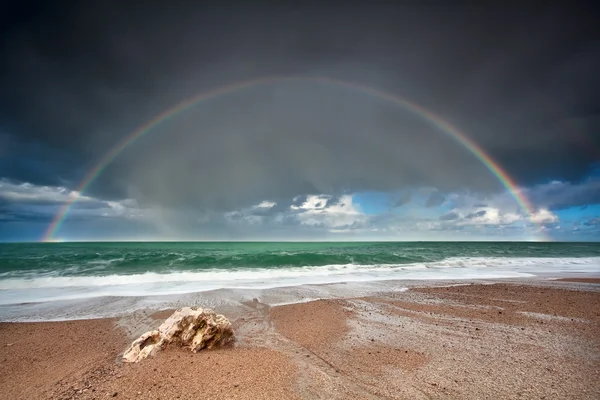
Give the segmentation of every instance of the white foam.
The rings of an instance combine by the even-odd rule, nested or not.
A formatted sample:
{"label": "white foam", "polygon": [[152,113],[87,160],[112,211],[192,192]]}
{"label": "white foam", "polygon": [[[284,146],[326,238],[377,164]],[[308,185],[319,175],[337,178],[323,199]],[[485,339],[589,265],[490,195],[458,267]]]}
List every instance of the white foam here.
{"label": "white foam", "polygon": [[83,276],[38,276],[12,277],[0,280],[0,305],[63,300],[85,299],[108,296],[140,296],[194,293],[224,288],[239,289],[263,289],[310,284],[322,284],[394,280],[446,280],[469,279],[493,279],[531,277],[538,275],[555,276],[570,274],[600,274],[600,257],[578,258],[524,258],[454,257],[442,261],[430,263],[367,265],[341,264],[288,268],[186,271],[166,273],[149,272],[129,275]]}

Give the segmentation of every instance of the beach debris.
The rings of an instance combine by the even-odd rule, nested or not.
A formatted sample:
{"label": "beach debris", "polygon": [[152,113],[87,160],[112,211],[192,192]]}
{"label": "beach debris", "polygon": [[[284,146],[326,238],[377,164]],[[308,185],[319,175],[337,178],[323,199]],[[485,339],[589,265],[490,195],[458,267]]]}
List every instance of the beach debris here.
{"label": "beach debris", "polygon": [[185,307],[177,310],[155,330],[144,333],[130,345],[123,355],[122,362],[138,362],[144,359],[171,344],[189,348],[194,353],[204,349],[223,346],[234,341],[234,333],[230,322],[224,315],[216,314],[213,310],[197,307]]}

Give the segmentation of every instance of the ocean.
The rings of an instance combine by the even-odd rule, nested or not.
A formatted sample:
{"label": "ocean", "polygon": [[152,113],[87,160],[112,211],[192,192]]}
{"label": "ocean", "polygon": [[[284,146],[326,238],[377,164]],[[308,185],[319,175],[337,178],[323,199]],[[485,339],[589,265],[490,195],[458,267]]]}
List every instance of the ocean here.
{"label": "ocean", "polygon": [[470,242],[276,242],[99,242],[95,243],[0,243],[0,319],[14,319],[28,305],[56,302],[70,307],[91,299],[137,297],[170,296],[219,290],[257,290],[306,285],[414,280],[455,280],[551,277],[570,276],[600,276],[600,243]]}

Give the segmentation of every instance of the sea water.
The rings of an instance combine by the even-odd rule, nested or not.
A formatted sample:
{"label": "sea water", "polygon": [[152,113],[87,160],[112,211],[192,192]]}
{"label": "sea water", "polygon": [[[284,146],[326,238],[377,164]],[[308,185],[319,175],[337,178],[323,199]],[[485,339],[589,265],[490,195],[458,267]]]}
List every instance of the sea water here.
{"label": "sea water", "polygon": [[412,280],[455,280],[582,276],[600,276],[600,243],[470,242],[311,242],[307,243],[289,242],[268,243],[262,242],[102,242],[98,243],[0,243],[0,319],[14,318],[19,305],[66,301],[75,302],[100,298],[170,296],[226,289],[241,290],[268,289],[304,285]]}

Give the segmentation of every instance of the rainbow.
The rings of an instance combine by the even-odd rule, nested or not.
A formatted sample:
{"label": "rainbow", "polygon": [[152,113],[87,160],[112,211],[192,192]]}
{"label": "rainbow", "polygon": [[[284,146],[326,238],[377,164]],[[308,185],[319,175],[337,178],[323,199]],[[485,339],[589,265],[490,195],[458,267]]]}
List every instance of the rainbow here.
{"label": "rainbow", "polygon": [[520,191],[513,179],[482,149],[465,134],[435,114],[419,105],[388,92],[361,84],[325,77],[289,76],[277,76],[260,78],[235,83],[209,91],[201,93],[174,106],[162,112],[141,126],[123,139],[115,146],[89,171],[58,212],[42,237],[42,241],[54,241],[53,237],[59,230],[73,206],[88,187],[119,154],[148,133],[154,128],[179,114],[204,101],[263,85],[292,81],[302,81],[350,89],[391,103],[422,118],[459,143],[483,163],[488,170],[494,175],[511,194],[519,205],[528,215],[532,215],[534,210],[528,200]]}

